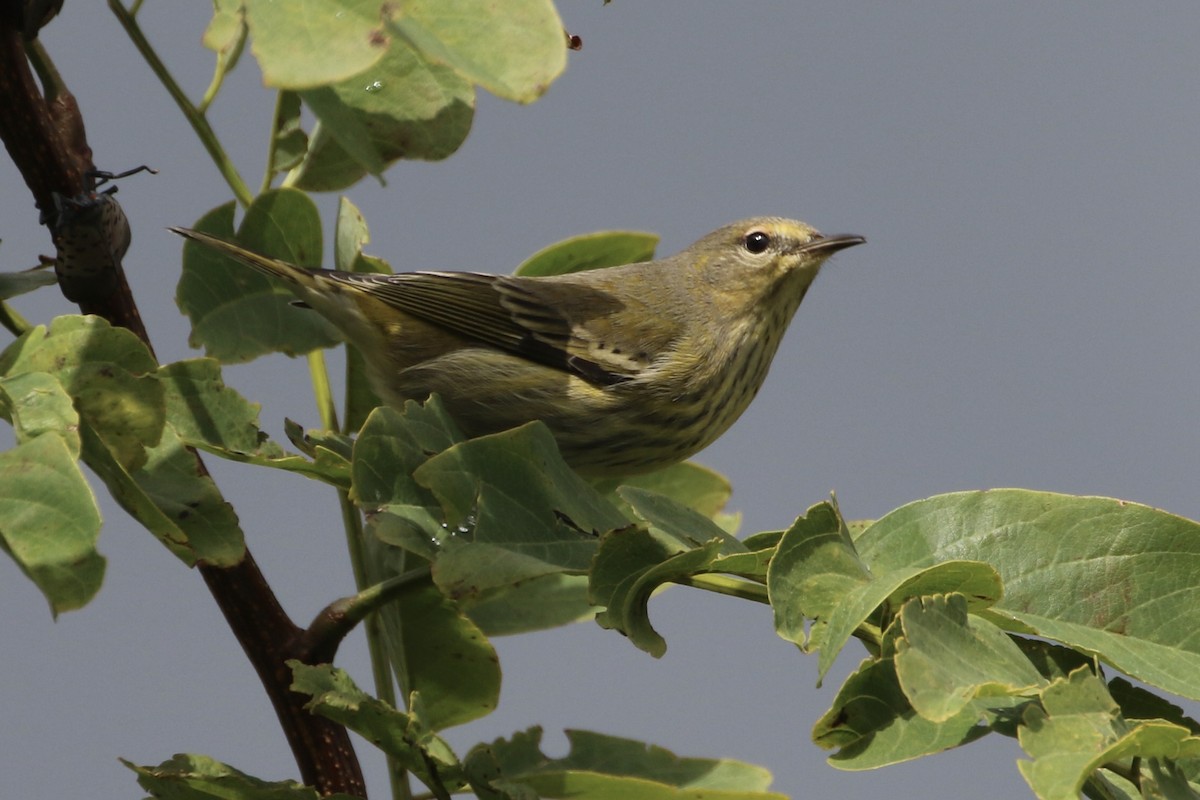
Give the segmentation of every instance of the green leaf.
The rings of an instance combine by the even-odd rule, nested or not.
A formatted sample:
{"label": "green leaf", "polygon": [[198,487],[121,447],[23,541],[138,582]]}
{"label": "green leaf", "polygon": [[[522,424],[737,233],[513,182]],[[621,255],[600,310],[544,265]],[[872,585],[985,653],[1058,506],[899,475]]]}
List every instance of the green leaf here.
{"label": "green leaf", "polygon": [[55,376],[72,398],[81,418],[93,427],[127,468],[134,468],[145,460],[145,448],[159,442],[165,419],[163,388],[150,373],[158,367],[145,345],[131,332],[123,328],[115,328],[101,318],[89,316],[65,316],[54,319],[49,328],[33,328],[9,346],[0,357],[0,373],[14,376],[29,372],[47,373]]}
{"label": "green leaf", "polygon": [[527,579],[517,587],[504,586],[492,591],[482,591],[464,604],[464,610],[472,621],[488,636],[512,635],[557,627],[593,618],[598,611],[588,600],[588,576],[554,572]]}
{"label": "green leaf", "polygon": [[88,465],[105,484],[118,504],[178,557],[190,566],[200,562],[226,566],[238,563],[244,555],[244,541],[233,510],[223,499],[213,481],[202,472],[196,457],[185,448],[171,429],[166,430],[159,445],[148,452],[147,463],[132,473],[125,469],[91,427],[83,423],[81,427],[83,453]]}
{"label": "green leaf", "polygon": [[434,509],[438,508],[434,495],[415,481],[411,474],[433,456],[462,441],[462,436],[437,399],[433,398],[424,405],[411,401],[405,403],[403,411],[380,406],[371,412],[355,441],[353,455],[353,484],[352,497],[357,504],[369,512],[389,504],[416,504]]}
{"label": "green leaf", "polygon": [[[345,726],[393,757],[407,770],[428,786],[440,784],[454,790],[465,784],[454,775],[459,769],[458,761],[450,747],[428,727],[428,723],[415,712],[423,703],[413,704],[415,713],[404,713],[361,691],[344,671],[328,665],[311,666],[293,660],[287,662],[294,674],[291,690],[312,696],[305,708]],[[430,768],[436,765],[436,774]]]}
{"label": "green leaf", "polygon": [[517,785],[533,789],[539,797],[551,798],[584,797],[618,797],[633,800],[778,800],[784,796],[767,792],[772,776],[762,768],[727,759],[683,758],[663,748],[641,742],[584,731],[567,730],[570,751],[564,758],[550,759],[540,750],[541,728],[532,728],[507,740],[502,739],[474,748],[467,758],[468,769],[474,767],[478,774],[491,771],[490,782],[505,788]]}
{"label": "green leaf", "polygon": [[[364,118],[344,102],[332,88],[320,87],[299,92],[303,101],[319,120],[322,126],[312,140],[309,152],[310,157],[323,150],[327,142],[336,142],[341,150],[338,154],[343,160],[347,156],[365,172],[377,176],[381,175],[386,166],[382,157],[373,142]],[[351,184],[354,180],[350,180],[335,188],[342,188]],[[366,93],[365,87],[359,85],[358,92]]]}
{"label": "green leaf", "polygon": [[242,4],[233,0],[217,0],[214,4],[214,15],[202,37],[202,44],[217,55],[217,72],[229,72],[236,66],[244,47],[247,33]]}
{"label": "green leaf", "polygon": [[625,526],[629,523],[587,483],[565,465],[549,430],[539,421],[514,429],[456,444],[421,465],[413,474],[417,481],[432,491],[442,503],[450,522],[457,523],[476,513],[488,496],[507,496],[513,505],[536,510],[548,524],[553,524],[555,516],[582,534],[593,535]]}
{"label": "green leaf", "polygon": [[1000,695],[1028,696],[1045,681],[1008,635],[987,621],[967,613],[968,601],[960,594],[917,597],[905,603],[898,617],[903,633],[896,639],[894,662],[900,684],[913,709],[922,716],[935,722],[945,722],[960,713],[977,697]]}
{"label": "green leaf", "polygon": [[656,234],[630,231],[602,231],[573,237],[548,246],[528,258],[516,269],[514,274],[524,276],[544,276],[565,274],[599,268],[649,261],[653,258],[659,238]]}
{"label": "green leaf", "polygon": [[732,487],[727,478],[708,468],[693,462],[682,462],[653,472],[614,479],[603,479],[592,482],[598,490],[619,507],[625,506],[615,492],[619,487],[626,486],[651,491],[669,498],[707,517],[716,519],[727,532],[730,528],[724,524],[726,518],[721,515],[732,495]]}
{"label": "green leaf", "polygon": [[566,49],[562,23],[551,0],[510,0],[501,6],[484,0],[409,0],[389,22],[389,29],[410,42],[428,60],[446,64],[465,78],[502,98],[525,103],[535,101],[566,66]]}
{"label": "green leaf", "polygon": [[808,642],[806,631],[807,620],[814,620],[824,625],[845,594],[869,581],[870,573],[858,555],[839,512],[833,503],[825,502],[813,506],[784,533],[779,542],[767,573],[767,586],[774,614],[776,631],[782,637],[802,647],[815,646],[816,642]]}
{"label": "green leaf", "polygon": [[813,741],[823,748],[840,750],[829,758],[829,763],[837,768],[854,771],[872,769],[918,758],[970,743],[989,733],[997,723],[1012,715],[1010,710],[1030,702],[1012,695],[976,699],[970,702],[955,716],[940,722],[922,717],[914,711],[898,680],[893,659],[886,656],[876,660],[865,660],[840,688],[832,706],[813,727]]}
{"label": "green leaf", "polygon": [[[585,574],[596,551],[598,534],[630,523],[562,462],[550,432],[539,422],[516,429],[456,444],[429,459],[414,471],[413,478],[441,502],[444,524],[460,533],[446,538],[432,568],[436,583],[445,592],[470,607],[474,601],[497,603],[504,592],[521,593],[528,580],[557,572]],[[514,596],[511,609],[528,608],[529,602]]]}
{"label": "green leaf", "polygon": [[[293,306],[295,295],[279,282],[193,241],[186,241],[183,252],[183,272],[176,293],[176,302],[193,323],[189,343],[194,347],[204,347],[207,354],[223,363],[241,363],[273,351],[295,355],[338,344],[342,337],[332,325],[314,311]],[[195,224],[196,229],[236,241],[249,249],[303,266],[319,266],[322,251],[319,215],[313,202],[303,193],[289,188],[262,193],[250,206],[236,238],[233,234],[233,202],[210,211]]]}
{"label": "green leaf", "polygon": [[732,536],[708,517],[677,502],[665,495],[631,486],[619,488],[617,493],[630,507],[636,516],[648,524],[651,530],[659,532],[686,548],[696,547],[714,539],[720,542],[720,553],[726,555],[748,552],[745,545]]}
{"label": "green leaf", "polygon": [[1002,595],[1002,586],[994,569],[986,563],[969,561],[947,561],[924,568],[910,567],[883,573],[876,572],[872,580],[849,589],[839,600],[829,616],[824,638],[819,644],[818,674],[823,678],[833,664],[838,653],[853,634],[878,609],[898,608],[908,598],[924,595],[958,593],[964,596],[974,610],[993,604]]}
{"label": "green leaf", "polygon": [[136,765],[121,758],[122,763],[136,773],[139,785],[154,797],[170,800],[271,800],[355,800],[351,796],[340,793],[320,797],[314,788],[305,786],[293,781],[268,782],[251,776],[206,756],[181,754],[154,767]]}
{"label": "green leaf", "polygon": [[[1161,720],[1131,724],[1120,716],[1119,708],[1102,681],[1087,668],[1081,668],[1067,678],[1053,682],[1043,691],[1040,704],[1026,708],[1018,733],[1021,746],[1034,760],[1017,762],[1020,770],[1038,797],[1047,800],[1075,800],[1086,779],[1102,766],[1132,758],[1177,760],[1200,758],[1200,740],[1186,728]],[[1169,763],[1154,765],[1169,781],[1175,769]],[[1186,789],[1186,781],[1179,781]],[[1164,796],[1181,796],[1173,793]]]}
{"label": "green leaf", "polygon": [[694,549],[683,550],[677,545],[664,541],[641,527],[613,531],[603,538],[592,568],[590,590],[592,602],[606,609],[595,618],[601,626],[619,631],[626,635],[634,645],[656,657],[665,655],[666,641],[653,629],[648,617],[648,602],[654,591],[663,584],[707,571],[719,554],[722,541],[714,540]]}
{"label": "green leaf", "polygon": [[[390,656],[405,693],[419,692],[424,702],[423,724],[431,730],[440,730],[482,717],[494,710],[499,700],[500,670],[496,652],[483,634],[456,605],[429,583],[411,587],[397,601],[385,607],[384,622]],[[394,567],[388,571],[398,575]]]}
{"label": "green leaf", "polygon": [[370,239],[365,217],[355,204],[345,197],[340,197],[335,225],[334,252],[334,269],[344,271],[352,271],[363,249]]}
{"label": "green leaf", "polygon": [[37,267],[32,269],[18,272],[6,272],[0,273],[0,301],[7,300],[45,286],[52,285],[58,281],[52,269]]}
{"label": "green leaf", "polygon": [[99,590],[105,571],[105,559],[95,549],[101,523],[99,509],[76,461],[78,455],[61,435],[49,432],[22,440],[15,448],[0,453],[0,544],[45,596],[54,615],[84,606]]}
{"label": "green leaf", "polygon": [[274,174],[292,169],[301,163],[309,150],[309,139],[302,127],[302,105],[300,95],[294,91],[279,91],[275,121],[275,128],[272,135],[271,162],[268,166],[270,173]]}
{"label": "green leaf", "polygon": [[474,88],[449,67],[427,61],[403,40],[394,41],[383,59],[366,70],[340,83],[302,92],[303,99],[319,120],[306,157],[291,178],[291,186],[312,191],[325,191],[346,188],[368,173],[379,177],[387,166],[400,159],[441,160],[458,150],[472,126],[475,100]]}
{"label": "green leaf", "polygon": [[[159,445],[149,451],[149,458],[141,468],[132,473],[131,478],[150,501],[187,538],[187,553],[181,555],[187,564],[202,563],[215,566],[231,566],[240,562],[245,553],[245,545],[238,517],[198,459],[172,431],[168,429]],[[176,536],[173,531],[165,538],[176,542]]]}
{"label": "green leaf", "polygon": [[44,433],[51,433],[61,437],[73,458],[78,458],[80,449],[78,429],[79,417],[72,400],[60,382],[51,374],[36,372],[28,372],[7,378],[0,378],[0,414],[13,425],[17,442],[21,443],[31,440]]}
{"label": "green leaf", "polygon": [[1003,581],[1005,598],[984,613],[988,619],[1010,630],[1037,634],[1092,653],[1139,680],[1189,698],[1200,699],[1200,641],[1190,634],[1200,622],[1200,524],[1152,508],[1109,498],[1071,496],[1022,490],[998,490],[943,495],[902,507],[876,522],[856,541],[863,558],[875,573],[922,566],[966,556],[993,565]]}
{"label": "green leaf", "polygon": [[385,56],[390,40],[383,27],[383,15],[379,0],[331,0],[315,4],[297,0],[246,0],[244,13],[252,36],[252,50],[262,70],[264,83],[272,88],[305,89],[343,80],[364,70]]}
{"label": "green leaf", "polygon": [[219,363],[212,359],[202,358],[177,362],[160,367],[156,374],[164,388],[168,422],[184,442],[201,442],[224,449],[248,453],[258,451],[266,438],[259,428],[259,404],[249,402],[224,384]]}

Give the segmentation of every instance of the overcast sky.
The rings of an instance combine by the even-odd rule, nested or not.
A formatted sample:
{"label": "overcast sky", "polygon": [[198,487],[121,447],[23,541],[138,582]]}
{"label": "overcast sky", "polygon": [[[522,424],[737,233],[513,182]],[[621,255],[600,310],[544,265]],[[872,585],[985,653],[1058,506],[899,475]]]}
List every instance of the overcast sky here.
{"label": "overcast sky", "polygon": [[[869,244],[837,255],[808,294],[758,399],[726,436],[697,459],[730,476],[746,533],[780,528],[834,490],[847,516],[870,519],[912,500],[951,490],[1005,486],[1118,496],[1200,519],[1200,383],[1197,379],[1200,201],[1200,7],[1193,3],[968,3],[564,1],[559,12],[585,45],[543,100],[524,108],[481,95],[472,133],[460,152],[441,164],[398,164],[385,187],[365,182],[348,193],[372,226],[371,250],[400,269],[459,268],[505,272],[545,244],[595,229],[628,228],[659,232],[667,255],[723,223],[758,213],[802,218],[824,231],[864,234]],[[0,795],[32,798],[143,796],[117,756],[152,765],[178,752],[202,752],[265,779],[295,778],[296,771],[265,695],[198,576],[107,502],[101,550],[109,559],[107,583],[91,606],[52,621],[41,596],[10,562],[1,559]],[[541,723],[551,752],[563,752],[562,728],[584,728],[650,741],[685,755],[738,757],[773,770],[776,790],[796,796],[959,798],[1027,796],[1014,742],[993,736],[956,752],[870,773],[839,773],[810,741],[810,728],[832,700],[839,678],[815,687],[815,660],[776,637],[766,607],[677,587],[651,603],[651,615],[670,648],[656,661],[593,623],[497,641],[506,678],[499,712],[450,734],[458,748]],[[119,195],[135,232],[125,266],[160,359],[190,358],[186,323],[173,303],[181,243],[163,228],[190,223],[231,196],[199,144],[102,4],[75,2],[42,36],[82,108],[98,166],[115,171],[146,163],[161,171],[124,180]],[[353,589],[334,496],[300,478],[209,461],[276,593],[297,622]],[[215,127],[249,181],[258,183],[272,99],[247,56],[212,112]],[[276,357],[226,371],[227,382],[264,406],[264,427],[281,440],[284,416],[317,425],[304,361]],[[207,4],[151,3],[142,14],[152,41],[194,98],[208,83],[212,58],[200,45]],[[19,175],[0,158],[0,265],[26,267],[52,248]],[[34,322],[75,310],[52,289],[15,303]],[[362,640],[355,638],[338,659],[364,686],[371,683]],[[359,748],[376,798],[386,793],[381,760],[366,746]],[[863,654],[850,646],[839,663],[843,675]],[[335,195],[321,200],[330,234]]]}

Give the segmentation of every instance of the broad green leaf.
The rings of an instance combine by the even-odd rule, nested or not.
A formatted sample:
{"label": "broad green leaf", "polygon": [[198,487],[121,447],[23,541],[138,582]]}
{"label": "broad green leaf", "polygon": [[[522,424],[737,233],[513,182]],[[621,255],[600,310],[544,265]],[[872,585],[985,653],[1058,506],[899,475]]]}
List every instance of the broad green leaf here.
{"label": "broad green leaf", "polygon": [[52,269],[38,267],[33,269],[16,272],[0,272],[0,301],[7,300],[45,286],[52,285],[58,281]]}
{"label": "broad green leaf", "polygon": [[541,728],[532,728],[513,736],[475,747],[467,757],[468,768],[486,766],[492,781],[506,788],[514,784],[527,786],[544,798],[617,797],[638,800],[780,800],[784,796],[767,792],[772,776],[762,768],[731,760],[680,757],[663,748],[641,742],[572,729],[565,732],[571,748],[565,757],[557,759],[548,758],[540,749]]}
{"label": "broad green leaf", "polygon": [[565,523],[582,535],[595,535],[628,525],[628,521],[587,483],[565,465],[549,430],[539,421],[514,429],[456,444],[423,463],[414,473],[416,480],[435,494],[442,503],[450,522],[456,523],[477,512],[487,496],[505,496],[514,505],[534,509],[549,525]]}
{"label": "broad green leaf", "polygon": [[134,375],[112,364],[97,363],[82,366],[76,371],[70,387],[80,414],[106,442],[121,463],[128,469],[136,469],[145,463],[147,449],[161,442],[165,420],[164,394],[162,385],[151,375]]}
{"label": "broad green leaf", "polygon": [[433,561],[442,550],[443,543],[446,538],[469,533],[469,529],[450,528],[442,517],[442,509],[431,497],[429,503],[392,503],[368,510],[365,514],[368,539],[407,551],[428,561]]}
{"label": "broad green leaf", "polygon": [[0,378],[0,415],[12,423],[18,444],[26,442],[44,433],[50,433],[60,436],[73,458],[78,458],[80,447],[78,429],[79,417],[72,400],[60,382],[51,374],[36,372],[27,372],[8,378]]}
{"label": "broad green leaf", "polygon": [[588,600],[588,576],[555,572],[527,579],[517,587],[505,586],[493,591],[484,591],[462,603],[465,613],[488,636],[511,635],[556,627],[593,618],[598,611]]}
{"label": "broad green leaf", "polygon": [[54,614],[82,607],[97,593],[103,580],[106,560],[95,549],[101,522],[99,509],[76,461],[78,455],[59,434],[48,432],[21,441],[15,448],[0,453],[0,544],[45,596]]}
{"label": "broad green leaf", "polygon": [[[306,158],[310,159],[324,149],[327,142],[336,142],[339,147],[339,161],[348,156],[350,160],[361,167],[361,171],[377,176],[381,175],[386,165],[373,141],[365,119],[344,101],[330,87],[321,87],[301,91],[300,95],[305,104],[320,121],[321,126],[311,140]],[[330,188],[343,188],[352,184],[359,176],[354,177]],[[366,89],[360,86],[357,90],[366,93]],[[311,188],[306,185],[297,188]]]}
{"label": "broad green leaf", "polygon": [[615,489],[625,486],[648,490],[668,497],[719,523],[725,530],[730,531],[722,514],[732,494],[732,487],[727,478],[712,470],[694,462],[682,462],[653,472],[616,479],[605,479],[594,481],[596,488],[613,502],[622,507]]}
{"label": "broad green leaf", "polygon": [[432,456],[462,441],[463,436],[437,400],[433,399],[423,405],[412,401],[406,402],[402,412],[388,407],[380,407],[371,412],[355,441],[353,455],[353,484],[352,497],[358,505],[368,511],[390,504],[414,504],[437,509],[436,498],[413,479],[412,473]]}
{"label": "broad green leaf", "polygon": [[[462,437],[435,398],[425,405],[409,402],[402,413],[383,407],[371,413],[355,444],[353,497],[367,512],[368,542],[381,541],[432,562],[436,584],[488,633],[513,633],[564,624],[595,613],[587,601],[585,573],[597,546],[595,535],[581,525],[627,522],[564,466],[547,434],[517,431],[459,444]],[[401,556],[376,549],[375,565]],[[394,573],[380,572],[378,580]]]}
{"label": "broad green leaf", "polygon": [[269,170],[273,174],[293,169],[301,163],[309,149],[309,139],[302,127],[302,105],[300,95],[293,91],[281,90],[278,95],[275,119],[275,128],[272,136],[271,159]]}
{"label": "broad green leaf", "polygon": [[[313,697],[304,707],[345,726],[397,760],[403,768],[411,772],[427,786],[440,782],[449,789],[460,788],[464,782],[455,778],[459,763],[450,747],[427,726],[417,713],[405,713],[361,691],[344,671],[328,665],[310,666],[294,660],[287,662],[293,673],[292,690]],[[436,774],[430,768],[436,765]]]}
{"label": "broad green leaf", "polygon": [[819,646],[818,673],[823,678],[833,664],[837,655],[855,631],[879,609],[896,609],[908,598],[922,595],[960,593],[975,610],[994,603],[1003,593],[997,573],[986,563],[967,561],[947,561],[924,568],[910,567],[883,573],[876,571],[870,580],[847,590],[830,613],[824,638],[812,646]]}
{"label": "broad green leaf", "polygon": [[340,197],[335,225],[334,250],[334,270],[351,271],[362,252],[363,248],[370,240],[369,233],[364,216],[355,204],[345,197]]}
{"label": "broad green leaf", "polygon": [[132,479],[155,507],[187,537],[187,554],[182,556],[187,563],[202,563],[214,566],[231,566],[240,562],[245,553],[245,545],[238,517],[194,453],[189,451],[173,430],[168,429],[157,446],[148,451],[149,457],[145,464],[131,474]]}
{"label": "broad green leaf", "polygon": [[315,3],[302,0],[244,0],[244,14],[252,36],[251,48],[260,65],[266,86],[288,89],[305,89],[343,80],[362,71],[385,56],[391,37],[384,29],[384,5],[378,0],[327,0]]}
{"label": "broad green leaf", "polygon": [[83,457],[122,508],[189,566],[202,562],[215,565],[230,565],[238,563],[244,555],[244,542],[233,509],[224,501],[211,478],[201,473],[196,457],[185,449],[172,430],[168,429],[159,445],[151,451],[145,465],[132,473],[125,469],[90,426],[81,424]]}
{"label": "broad green leaf", "polygon": [[201,442],[224,449],[247,453],[257,452],[267,437],[258,427],[259,404],[249,402],[224,384],[219,363],[213,359],[201,358],[176,362],[160,367],[156,374],[164,387],[168,422],[184,442]]}
{"label": "broad green leaf", "polygon": [[516,429],[456,444],[426,461],[412,474],[417,482],[439,499],[446,524],[470,534],[447,539],[433,565],[435,582],[449,596],[462,599],[466,605],[487,595],[494,603],[500,590],[519,591],[526,580],[557,572],[586,573],[596,551],[598,534],[630,523],[562,462],[550,432],[539,422]]}
{"label": "broad green leaf", "polygon": [[1008,635],[987,621],[967,613],[968,603],[961,594],[916,597],[903,605],[898,618],[903,632],[896,639],[894,661],[899,682],[911,705],[918,714],[935,722],[945,722],[958,714],[977,697],[1000,695],[1029,695],[1045,681]]}
{"label": "broad green leaf", "polygon": [[140,375],[156,370],[157,364],[150,352],[137,336],[127,329],[113,326],[99,317],[88,315],[68,315],[54,318],[48,327],[36,326],[25,333],[0,355],[0,374],[33,371],[42,371],[60,375],[64,384],[71,390],[77,369],[97,362],[117,364],[132,374]]}
{"label": "broad green leaf", "polygon": [[231,71],[236,65],[244,48],[247,32],[244,16],[244,7],[242,3],[231,0],[217,0],[214,4],[214,15],[202,37],[202,44],[217,55],[217,72],[222,73]]}
{"label": "broad green leaf", "polygon": [[304,190],[325,191],[346,188],[368,173],[377,176],[398,159],[442,160],[457,150],[465,139],[473,121],[475,94],[472,85],[446,66],[427,61],[401,38],[391,44],[385,57],[365,71],[339,83],[302,92],[303,99],[319,120],[305,158],[291,178],[291,185]]}
{"label": "broad green leaf", "polygon": [[527,103],[537,99],[566,66],[566,49],[562,23],[551,0],[509,0],[502,5],[480,0],[411,0],[403,5],[389,22],[389,29],[410,42],[427,60],[446,64],[465,78],[502,98]]}
{"label": "broad green leaf", "polygon": [[[176,292],[176,302],[193,323],[189,343],[224,363],[241,363],[273,351],[294,355],[337,344],[342,340],[334,327],[314,311],[293,306],[295,295],[280,283],[195,242],[186,241],[183,250],[183,272]],[[232,202],[212,210],[194,225],[196,229],[233,240],[249,249],[303,266],[319,266],[322,251],[319,215],[313,202],[303,193],[289,188],[262,193],[251,205],[235,238],[232,225],[234,206]]]}
{"label": "broad green leaf", "polygon": [[155,797],[173,800],[274,800],[356,800],[350,796],[339,793],[321,797],[314,788],[305,786],[295,781],[268,782],[246,774],[206,756],[187,754],[180,754],[154,767],[136,765],[121,758],[122,763],[136,773],[139,785]]}
{"label": "broad green leaf", "polygon": [[1030,701],[1010,696],[974,699],[956,715],[942,722],[925,719],[913,710],[898,681],[893,660],[886,656],[880,660],[865,660],[840,688],[832,706],[814,726],[812,737],[815,743],[826,749],[839,749],[829,760],[830,764],[840,769],[855,771],[871,769],[911,760],[967,744],[989,733],[997,722],[1011,715],[1011,710]]}
{"label": "broad green leaf", "polygon": [[593,269],[647,261],[653,258],[660,237],[654,234],[630,231],[603,231],[572,237],[544,248],[528,258],[516,269],[514,274],[524,276],[542,276],[566,274]]}
{"label": "broad green leaf", "polygon": [[390,656],[405,693],[419,692],[424,702],[423,722],[431,730],[440,730],[476,719],[490,713],[498,704],[500,685],[500,668],[495,650],[483,634],[454,603],[446,598],[430,583],[415,585],[385,609],[384,622]]}
{"label": "broad green leaf", "polygon": [[[186,451],[172,429],[164,428],[169,385],[172,405],[186,428],[205,416],[197,410],[199,372],[188,375],[188,366],[165,368],[161,380],[150,352],[133,334],[94,317],[64,317],[54,321],[49,329],[35,329],[4,353],[3,360],[11,373],[51,369],[75,400],[80,418],[69,415],[59,398],[54,413],[67,428],[72,457],[81,453],[120,504],[190,566],[195,563],[231,564],[241,560],[244,549],[236,518],[209,478],[201,470],[194,455]],[[43,382],[35,397],[54,396]],[[210,384],[208,395],[220,394]]]}
{"label": "broad green leaf", "polygon": [[706,572],[719,553],[721,541],[714,540],[694,549],[681,551],[679,547],[663,541],[641,527],[614,531],[603,538],[591,572],[590,598],[594,604],[606,608],[596,616],[597,622],[603,627],[617,630],[626,635],[634,645],[656,657],[665,655],[666,643],[650,624],[647,607],[651,594],[664,583]]}
{"label": "broad green leaf", "polygon": [[1108,498],[1072,496],[1012,489],[943,495],[907,505],[880,519],[857,540],[858,549],[872,570],[880,573],[967,557],[993,565],[1003,581],[1005,598],[984,613],[994,622],[1011,630],[1037,634],[1098,655],[1105,661],[1144,682],[1193,699],[1200,698],[1200,641],[1190,634],[1200,623],[1200,524],[1142,505]]}
{"label": "broad green leaf", "polygon": [[65,316],[54,319],[48,328],[33,328],[8,347],[0,358],[0,373],[14,376],[28,372],[53,374],[73,399],[80,416],[101,436],[127,468],[134,468],[145,460],[145,448],[159,442],[165,419],[163,388],[151,373],[158,367],[145,345],[131,332],[93,316]]}
{"label": "broad green leaf", "polygon": [[631,486],[618,488],[617,494],[631,507],[632,511],[652,529],[665,535],[682,546],[688,548],[696,547],[714,539],[719,541],[721,554],[728,555],[747,552],[747,548],[708,517],[677,502],[665,495]]}
{"label": "broad green leaf", "polygon": [[774,614],[776,631],[782,637],[802,647],[813,646],[815,642],[809,642],[805,626],[809,619],[824,625],[843,597],[854,588],[867,582],[871,575],[856,552],[840,514],[833,503],[825,502],[813,506],[784,533],[779,542],[767,573],[767,586]]}
{"label": "broad green leaf", "polygon": [[[1103,765],[1135,758],[1155,760],[1149,775],[1179,782],[1179,788],[1186,790],[1186,781],[1171,774],[1174,770],[1169,761],[1200,758],[1200,740],[1186,728],[1161,720],[1152,720],[1133,724],[1121,717],[1119,707],[1108,692],[1104,682],[1087,668],[1081,668],[1067,678],[1053,682],[1042,693],[1040,705],[1032,705],[1026,709],[1018,733],[1021,746],[1034,760],[1018,762],[1019,768],[1036,795],[1044,800],[1075,800],[1088,777]],[[1155,792],[1154,796],[1181,796],[1173,792],[1164,795]]]}

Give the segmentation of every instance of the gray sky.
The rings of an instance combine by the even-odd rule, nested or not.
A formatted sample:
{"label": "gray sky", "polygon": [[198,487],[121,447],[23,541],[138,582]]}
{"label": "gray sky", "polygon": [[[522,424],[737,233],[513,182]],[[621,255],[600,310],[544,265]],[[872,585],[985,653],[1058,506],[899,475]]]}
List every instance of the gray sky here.
{"label": "gray sky", "polygon": [[[698,459],[731,477],[746,533],[782,527],[833,490],[847,516],[870,519],[912,500],[957,489],[1009,486],[1117,496],[1200,519],[1197,342],[1200,91],[1196,3],[965,3],[565,2],[559,12],[585,45],[544,99],[524,108],[481,95],[473,131],[460,152],[441,164],[398,164],[382,187],[366,182],[349,193],[372,227],[371,250],[400,269],[461,268],[506,271],[546,243],[596,229],[629,228],[660,232],[665,255],[726,222],[756,213],[799,217],[827,232],[863,233],[870,243],[837,256],[810,291],[759,397],[741,421]],[[154,764],[177,752],[203,752],[265,779],[295,777],[295,768],[266,698],[199,578],[108,503],[100,549],[110,558],[106,585],[91,606],[52,622],[41,596],[8,561],[0,560],[4,726],[0,726],[0,793],[7,797],[141,797],[117,756]],[[826,765],[808,732],[832,699],[839,677],[815,688],[815,660],[775,636],[767,608],[677,587],[651,603],[651,616],[670,647],[658,662],[592,623],[497,642],[506,679],[498,713],[450,734],[459,748],[540,722],[552,753],[566,747],[558,731],[571,726],[642,739],[686,755],[737,757],[773,770],[776,790],[795,795],[961,797],[1026,797],[1015,743],[994,736],[953,753],[871,773],[842,773]],[[116,171],[146,162],[161,172],[122,181],[120,195],[136,237],[125,267],[162,360],[188,358],[187,325],[172,303],[181,243],[162,229],[188,223],[231,196],[191,132],[101,3],[70,3],[42,37],[83,108],[98,166]],[[286,608],[300,622],[352,588],[333,494],[303,480],[207,460],[241,517],[252,549]],[[217,130],[251,184],[260,176],[272,101],[246,57],[212,114]],[[264,426],[281,439],[283,416],[317,425],[304,362],[278,357],[226,371],[227,382],[264,406]],[[148,4],[142,21],[179,80],[197,98],[209,79],[212,56],[199,45],[207,4]],[[21,180],[6,159],[0,166],[0,253],[4,270],[27,266],[51,247]],[[75,309],[50,289],[16,305],[37,322]],[[338,659],[365,687],[370,677],[361,640],[356,637]],[[386,792],[380,759],[359,748],[375,796]],[[839,663],[842,675],[862,656],[851,645]],[[330,234],[334,195],[321,200]]]}

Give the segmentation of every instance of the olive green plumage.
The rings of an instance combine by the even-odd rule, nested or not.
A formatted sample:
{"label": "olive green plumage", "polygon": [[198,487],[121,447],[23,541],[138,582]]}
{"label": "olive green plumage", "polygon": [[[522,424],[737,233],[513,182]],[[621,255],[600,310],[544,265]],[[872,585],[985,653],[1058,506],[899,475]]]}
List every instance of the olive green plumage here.
{"label": "olive green plumage", "polygon": [[548,277],[517,277],[457,272],[415,272],[384,276],[308,269],[254,253],[218,237],[178,227],[171,230],[282,280],[306,304],[330,320],[362,352],[377,394],[391,406],[437,393],[465,433],[474,437],[540,419],[552,430],[567,462],[586,475],[641,473],[686,459],[716,439],[741,415],[761,386],[784,332],[821,265],[833,252],[864,242],[862,236],[823,236],[805,223],[779,218],[754,218],[720,228],[678,254],[654,261]]}

